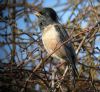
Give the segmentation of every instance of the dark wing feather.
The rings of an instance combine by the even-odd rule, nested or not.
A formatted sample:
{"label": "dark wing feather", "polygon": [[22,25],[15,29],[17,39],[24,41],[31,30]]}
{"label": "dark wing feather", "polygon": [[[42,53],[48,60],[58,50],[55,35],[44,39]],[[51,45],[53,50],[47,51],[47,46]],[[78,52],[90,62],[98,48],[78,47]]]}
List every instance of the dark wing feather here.
{"label": "dark wing feather", "polygon": [[[78,74],[77,69],[75,64],[76,62],[76,54],[73,46],[71,42],[72,41],[68,41],[68,42],[64,44],[64,47],[66,51],[67,54],[68,52],[67,56],[65,56],[68,62],[71,64],[72,68],[73,71],[75,76],[79,75]],[[60,38],[62,43],[68,40],[69,38],[67,31],[66,31],[62,25],[58,24],[56,24],[55,27],[58,32],[59,32]]]}

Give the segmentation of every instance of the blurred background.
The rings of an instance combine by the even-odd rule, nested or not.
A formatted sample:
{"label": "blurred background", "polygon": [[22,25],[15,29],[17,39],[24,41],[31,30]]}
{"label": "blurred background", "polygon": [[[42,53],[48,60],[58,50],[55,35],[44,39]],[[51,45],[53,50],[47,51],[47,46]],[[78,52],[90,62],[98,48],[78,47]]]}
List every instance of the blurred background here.
{"label": "blurred background", "polygon": [[[0,92],[68,92],[100,92],[100,0],[0,0]],[[76,80],[76,87],[74,88],[72,87],[73,83],[72,85],[70,78],[68,78],[72,76],[70,74],[71,70],[70,69],[66,75],[66,78],[62,79],[62,83],[58,82],[60,81],[63,74],[63,72],[58,72],[61,70],[56,70],[55,76],[53,81],[54,85],[52,83],[52,77],[53,67],[56,66],[55,60],[49,56],[48,55],[43,46],[41,39],[41,31],[39,28],[38,24],[38,20],[34,13],[38,11],[44,7],[50,7],[54,9],[57,13],[59,18],[60,23],[64,26],[66,30],[72,38],[72,42],[76,51],[77,55],[77,68],[79,72],[80,77]],[[67,91],[64,91],[61,89],[65,89],[66,87]],[[57,87],[59,83],[59,87],[57,89]]]}

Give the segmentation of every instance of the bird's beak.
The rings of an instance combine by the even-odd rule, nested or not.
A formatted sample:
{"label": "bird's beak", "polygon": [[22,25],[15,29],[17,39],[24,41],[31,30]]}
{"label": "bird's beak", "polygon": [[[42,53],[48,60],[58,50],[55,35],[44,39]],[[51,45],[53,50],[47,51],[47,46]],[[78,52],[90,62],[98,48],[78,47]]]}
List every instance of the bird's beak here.
{"label": "bird's beak", "polygon": [[42,15],[38,12],[37,12],[34,14],[38,17]]}

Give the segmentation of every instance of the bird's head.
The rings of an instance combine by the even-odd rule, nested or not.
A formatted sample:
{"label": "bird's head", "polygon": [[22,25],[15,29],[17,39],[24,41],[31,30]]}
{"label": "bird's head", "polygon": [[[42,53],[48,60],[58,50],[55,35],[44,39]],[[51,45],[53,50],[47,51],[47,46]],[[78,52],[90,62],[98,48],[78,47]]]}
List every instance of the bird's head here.
{"label": "bird's head", "polygon": [[40,28],[48,25],[51,24],[58,22],[58,17],[55,11],[51,8],[44,8],[42,9],[38,12],[37,12],[34,14],[38,17],[38,21]]}

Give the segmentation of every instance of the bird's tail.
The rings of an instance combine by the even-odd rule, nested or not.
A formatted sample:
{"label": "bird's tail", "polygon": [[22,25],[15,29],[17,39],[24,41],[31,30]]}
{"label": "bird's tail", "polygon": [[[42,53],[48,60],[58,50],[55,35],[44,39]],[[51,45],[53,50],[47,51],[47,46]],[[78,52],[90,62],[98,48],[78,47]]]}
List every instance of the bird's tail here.
{"label": "bird's tail", "polygon": [[76,78],[80,77],[79,76],[78,70],[77,69],[75,65],[76,64],[72,64],[71,66],[72,68],[73,80],[73,84],[75,88],[76,82]]}
{"label": "bird's tail", "polygon": [[72,66],[72,68],[73,76],[78,77],[79,75],[78,71],[75,64],[70,65]]}

